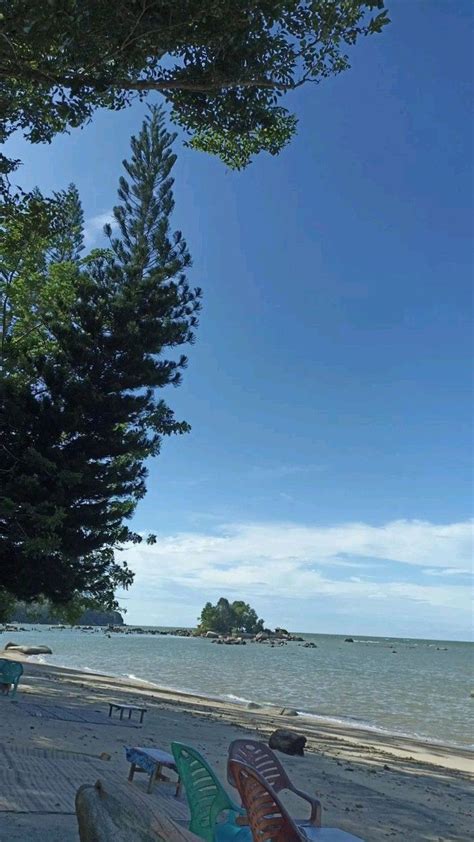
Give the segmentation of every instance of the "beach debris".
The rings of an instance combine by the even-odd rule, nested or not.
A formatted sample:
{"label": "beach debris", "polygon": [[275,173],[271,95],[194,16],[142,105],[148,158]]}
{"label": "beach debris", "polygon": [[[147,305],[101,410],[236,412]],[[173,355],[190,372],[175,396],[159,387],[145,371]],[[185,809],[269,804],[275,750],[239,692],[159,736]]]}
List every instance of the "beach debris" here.
{"label": "beach debris", "polygon": [[298,711],[294,709],[288,708],[284,708],[280,710],[280,715],[285,716],[298,716]]}
{"label": "beach debris", "polygon": [[347,638],[346,638],[344,642],[353,643],[354,643],[354,639],[349,637]]}
{"label": "beach debris", "polygon": [[246,706],[247,709],[250,710],[254,710],[261,709],[262,706],[260,704],[250,701]]}
{"label": "beach debris", "polygon": [[278,729],[270,736],[268,744],[273,749],[289,755],[304,756],[304,749],[306,742],[306,737],[297,733],[287,731],[280,729]]}

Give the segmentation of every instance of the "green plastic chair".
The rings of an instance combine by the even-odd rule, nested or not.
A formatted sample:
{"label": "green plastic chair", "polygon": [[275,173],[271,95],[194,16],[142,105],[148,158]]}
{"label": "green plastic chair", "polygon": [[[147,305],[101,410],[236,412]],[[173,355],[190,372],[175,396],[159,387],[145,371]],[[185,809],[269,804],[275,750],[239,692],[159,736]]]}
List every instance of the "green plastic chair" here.
{"label": "green plastic chair", "polygon": [[23,673],[23,667],[21,663],[15,661],[11,661],[7,659],[0,659],[0,684],[5,684],[12,685],[13,687],[11,698],[15,697],[20,678]]}
{"label": "green plastic chair", "polygon": [[207,762],[195,748],[173,741],[171,748],[179,775],[184,787],[191,815],[189,830],[208,842],[252,842],[252,835],[249,827],[236,824],[236,817],[246,815],[245,810],[234,803]]}

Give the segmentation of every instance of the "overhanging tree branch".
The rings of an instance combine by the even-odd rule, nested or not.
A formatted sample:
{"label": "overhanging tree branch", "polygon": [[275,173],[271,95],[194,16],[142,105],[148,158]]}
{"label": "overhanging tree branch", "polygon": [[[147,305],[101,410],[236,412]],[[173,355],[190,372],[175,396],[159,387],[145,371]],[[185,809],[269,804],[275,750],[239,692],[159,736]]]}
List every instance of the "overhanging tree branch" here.
{"label": "overhanging tree branch", "polygon": [[[144,0],[119,4],[104,0],[83,0],[65,15],[64,0],[50,0],[44,4],[34,0],[1,1],[3,16],[0,28],[6,46],[0,59],[0,89],[4,114],[0,116],[0,141],[19,127],[32,142],[50,142],[56,133],[88,123],[96,108],[123,109],[136,97],[159,91],[171,105],[172,119],[184,130],[192,147],[217,155],[229,166],[238,169],[247,165],[254,155],[264,150],[276,156],[296,132],[296,119],[282,104],[282,96],[306,84],[343,72],[350,66],[347,53],[361,37],[381,32],[389,20],[382,0],[238,0]],[[9,174],[18,163],[0,157],[0,173]]]}

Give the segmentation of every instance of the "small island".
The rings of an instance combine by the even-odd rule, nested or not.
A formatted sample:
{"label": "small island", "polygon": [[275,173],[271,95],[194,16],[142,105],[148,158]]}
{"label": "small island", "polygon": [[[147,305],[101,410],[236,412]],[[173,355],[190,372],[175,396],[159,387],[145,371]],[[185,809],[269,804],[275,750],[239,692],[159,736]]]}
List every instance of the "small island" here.
{"label": "small island", "polygon": [[254,635],[264,631],[264,620],[258,618],[256,611],[248,604],[241,600],[230,603],[225,597],[221,597],[214,606],[208,601],[202,610],[197,631],[200,635],[209,632],[215,632],[221,634],[239,634],[243,633]]}
{"label": "small island", "polygon": [[252,642],[284,645],[290,641],[303,641],[304,638],[290,634],[286,629],[280,628],[273,630],[264,627],[264,619],[259,619],[255,610],[248,604],[242,600],[237,600],[231,603],[225,597],[221,597],[215,605],[210,602],[206,603],[200,616],[196,634],[221,644],[245,645],[249,639]]}

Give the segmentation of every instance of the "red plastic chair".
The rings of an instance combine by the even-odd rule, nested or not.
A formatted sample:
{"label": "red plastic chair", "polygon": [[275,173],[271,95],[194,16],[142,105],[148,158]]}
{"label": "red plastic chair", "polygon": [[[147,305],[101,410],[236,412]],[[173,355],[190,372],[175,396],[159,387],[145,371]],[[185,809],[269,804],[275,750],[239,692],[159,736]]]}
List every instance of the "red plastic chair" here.
{"label": "red plastic chair", "polygon": [[255,770],[235,760],[229,762],[230,772],[239,792],[243,806],[246,810],[248,822],[253,836],[253,842],[363,842],[363,840],[337,828],[324,828],[297,824],[291,817],[268,782]]}
{"label": "red plastic chair", "polygon": [[254,842],[299,842],[303,839],[285,809],[271,789],[268,783],[253,769],[235,760],[230,760],[229,765],[229,770],[241,797],[242,803],[247,812],[248,821],[252,832]]}
{"label": "red plastic chair", "polygon": [[277,794],[284,790],[290,791],[311,805],[311,814],[309,820],[309,824],[317,827],[321,826],[321,804],[319,800],[294,786],[281,763],[270,747],[263,742],[249,739],[237,739],[229,745],[227,776],[230,784],[236,787],[232,771],[231,761],[235,760],[256,770],[270,785],[273,791]]}

